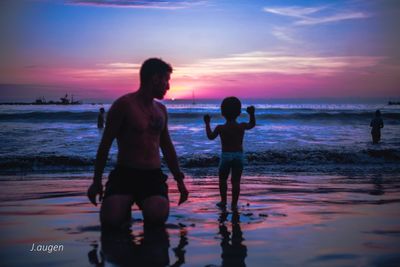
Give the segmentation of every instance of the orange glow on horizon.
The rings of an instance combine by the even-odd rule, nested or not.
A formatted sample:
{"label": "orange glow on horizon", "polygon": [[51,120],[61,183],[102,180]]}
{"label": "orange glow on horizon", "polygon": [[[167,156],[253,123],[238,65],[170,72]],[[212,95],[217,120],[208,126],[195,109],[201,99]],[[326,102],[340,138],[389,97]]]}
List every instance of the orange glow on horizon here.
{"label": "orange glow on horizon", "polygon": [[[228,95],[234,95],[244,98],[299,98],[356,96],[373,97],[379,93],[373,88],[380,87],[379,95],[396,95],[397,86],[397,80],[393,74],[396,70],[381,63],[384,58],[371,56],[359,57],[337,57],[285,56],[268,53],[254,52],[235,55],[223,58],[207,59],[187,65],[176,66],[170,81],[171,88],[166,95],[165,99],[204,99],[221,98]],[[115,63],[97,64],[92,67],[33,67],[22,70],[18,69],[11,70],[6,73],[10,84],[27,84],[57,87],[79,92],[82,98],[117,98],[119,94],[134,91],[139,87],[139,75],[140,63],[113,62]],[[381,67],[381,73],[367,72],[370,67]]]}

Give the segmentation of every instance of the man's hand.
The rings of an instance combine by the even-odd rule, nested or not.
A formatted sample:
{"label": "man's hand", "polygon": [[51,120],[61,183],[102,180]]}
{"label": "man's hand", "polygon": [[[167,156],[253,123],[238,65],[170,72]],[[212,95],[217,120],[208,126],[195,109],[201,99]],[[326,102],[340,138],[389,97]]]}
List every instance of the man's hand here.
{"label": "man's hand", "polygon": [[207,113],[205,116],[204,114],[203,120],[204,118],[204,122],[207,124],[210,123],[211,118]]}
{"label": "man's hand", "polygon": [[96,196],[99,195],[99,202],[101,202],[103,197],[103,187],[101,183],[101,182],[99,183],[92,183],[89,187],[87,191],[87,195],[90,201],[93,205],[97,206],[96,200]]}
{"label": "man's hand", "polygon": [[178,204],[179,205],[183,203],[188,199],[188,194],[189,196],[188,190],[187,190],[185,185],[183,179],[178,181],[177,182],[178,189],[180,193],[180,198]]}
{"label": "man's hand", "polygon": [[250,114],[254,114],[255,112],[255,107],[253,106],[248,106],[246,110],[247,113]]}

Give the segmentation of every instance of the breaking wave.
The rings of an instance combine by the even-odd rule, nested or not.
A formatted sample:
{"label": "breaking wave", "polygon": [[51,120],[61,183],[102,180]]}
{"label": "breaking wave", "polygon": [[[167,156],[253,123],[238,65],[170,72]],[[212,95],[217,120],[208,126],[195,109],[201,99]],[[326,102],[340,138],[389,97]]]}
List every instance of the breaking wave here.
{"label": "breaking wave", "polygon": [[[369,121],[372,117],[371,112],[317,112],[295,111],[288,113],[278,113],[267,110],[258,110],[255,116],[259,119],[272,120],[321,120],[328,121],[335,120],[346,121],[344,120],[353,121]],[[4,113],[0,114],[0,121],[8,122],[13,121],[44,122],[61,122],[59,121],[84,122],[86,121],[91,122],[97,119],[98,112],[90,111],[78,112],[61,111],[63,112],[37,112],[15,113]],[[171,119],[197,119],[201,120],[204,114],[209,113],[208,111],[189,112],[185,111],[174,110],[168,114]],[[391,120],[400,121],[400,113],[384,113],[384,120]],[[215,116],[220,116],[218,112],[213,111],[211,114]]]}
{"label": "breaking wave", "polygon": [[[377,166],[381,166],[385,164],[394,164],[399,166],[400,160],[400,151],[393,149],[385,149],[379,150],[368,149],[356,152],[336,150],[289,150],[285,151],[273,150],[269,150],[261,152],[249,152],[245,153],[247,166],[260,166],[271,167],[296,166],[296,169],[300,171],[320,170],[327,166],[345,165],[350,168],[370,165]],[[10,173],[24,171],[41,171],[84,170],[92,170],[94,165],[95,159],[76,156],[65,156],[46,155],[42,156],[0,157],[0,173]],[[199,168],[216,167],[219,162],[219,154],[192,154],[185,157],[180,157],[180,163],[183,168]],[[116,162],[112,160],[108,160],[108,168],[112,167]]]}

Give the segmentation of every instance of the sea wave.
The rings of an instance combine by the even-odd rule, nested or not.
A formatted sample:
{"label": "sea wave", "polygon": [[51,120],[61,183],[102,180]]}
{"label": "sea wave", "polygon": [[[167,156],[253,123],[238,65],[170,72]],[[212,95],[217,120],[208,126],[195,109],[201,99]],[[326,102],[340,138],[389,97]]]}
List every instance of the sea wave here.
{"label": "sea wave", "polygon": [[[261,165],[283,165],[287,164],[308,165],[341,164],[371,164],[394,163],[400,163],[400,151],[393,149],[388,149],[376,150],[368,149],[356,152],[335,150],[288,150],[282,151],[276,150],[272,150],[260,152],[249,152],[245,153],[245,157],[248,164]],[[216,165],[219,163],[219,155],[214,155],[200,154],[181,159],[183,166],[190,167],[206,167]]]}
{"label": "sea wave", "polygon": [[72,112],[64,111],[62,112],[37,112],[15,113],[6,113],[0,114],[0,121],[6,121],[4,122],[13,121],[24,121],[35,122],[39,121],[41,122],[45,121],[49,122],[70,121],[92,121],[97,119],[98,112],[92,112],[88,111],[84,112]]}
{"label": "sea wave", "polygon": [[26,156],[4,157],[0,157],[0,170],[4,171],[9,170],[37,170],[48,167],[52,167],[56,168],[61,166],[68,167],[77,167],[90,166],[94,165],[95,160],[87,158],[75,156],[70,156],[45,155],[41,156]]}
{"label": "sea wave", "polygon": [[[262,110],[256,113],[256,117],[259,119],[272,120],[342,120],[369,121],[372,117],[371,112],[306,112],[302,111],[298,112],[286,112],[282,113],[270,112],[267,110]],[[98,112],[89,111],[81,112],[74,112],[65,111],[61,112],[37,112],[15,113],[4,113],[0,114],[0,121],[6,122],[11,121],[48,122],[73,121],[95,121],[97,118]],[[205,111],[203,112],[192,112],[189,110],[176,110],[169,113],[170,119],[197,119],[202,120],[203,115],[210,112]],[[388,120],[400,121],[400,113],[389,112],[383,114],[383,119]],[[219,117],[220,116],[219,112],[212,111],[211,115]]]}
{"label": "sea wave", "polygon": [[[302,170],[307,171],[311,169],[319,170],[322,168],[310,168],[310,166],[325,166],[346,165],[351,168],[352,166],[357,167],[369,165],[380,166],[383,168],[384,164],[394,164],[399,166],[400,160],[400,151],[393,149],[368,149],[359,151],[323,150],[287,150],[283,151],[275,150],[271,150],[259,152],[247,152],[245,155],[247,166],[265,166],[276,167],[289,165],[294,166],[300,171]],[[44,155],[40,156],[0,157],[0,173],[27,172],[32,172],[44,170],[53,171],[89,170],[93,169],[95,159],[76,156],[67,156]],[[184,157],[180,157],[180,163],[183,168],[201,168],[216,167],[219,162],[219,154],[193,154]],[[112,160],[108,160],[108,169],[116,163]]]}

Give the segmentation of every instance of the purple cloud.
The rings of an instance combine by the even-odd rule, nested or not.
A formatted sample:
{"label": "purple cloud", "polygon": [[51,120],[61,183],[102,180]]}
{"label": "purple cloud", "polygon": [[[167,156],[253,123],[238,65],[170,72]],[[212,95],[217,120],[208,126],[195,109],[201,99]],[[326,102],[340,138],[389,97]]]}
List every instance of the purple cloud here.
{"label": "purple cloud", "polygon": [[91,5],[91,6],[125,8],[144,8],[165,9],[181,9],[199,5],[205,3],[205,0],[149,0],[145,1],[135,0],[69,0],[66,4],[79,5]]}

